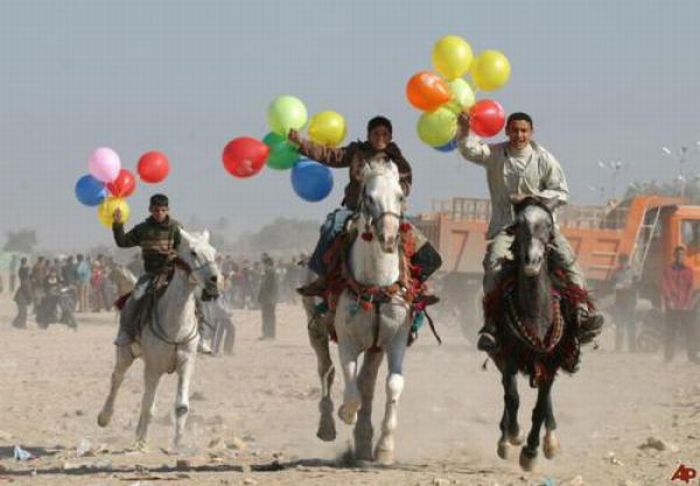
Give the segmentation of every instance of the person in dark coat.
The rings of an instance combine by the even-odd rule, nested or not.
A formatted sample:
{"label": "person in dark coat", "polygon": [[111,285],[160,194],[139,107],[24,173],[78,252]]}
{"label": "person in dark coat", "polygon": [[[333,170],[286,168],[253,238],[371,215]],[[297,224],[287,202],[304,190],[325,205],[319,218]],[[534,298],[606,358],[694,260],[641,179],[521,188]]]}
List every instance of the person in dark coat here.
{"label": "person in dark coat", "polygon": [[258,301],[261,307],[262,319],[262,334],[261,339],[275,339],[276,335],[276,307],[279,297],[279,287],[277,275],[273,260],[269,255],[265,254],[262,259],[264,267],[258,298]]}
{"label": "person in dark coat", "polygon": [[14,296],[15,302],[18,308],[18,312],[12,323],[13,327],[20,329],[26,329],[27,325],[27,320],[28,308],[33,299],[32,290],[32,285],[30,275],[30,269],[27,263],[27,258],[23,257],[21,260],[20,266],[18,273],[19,286]]}

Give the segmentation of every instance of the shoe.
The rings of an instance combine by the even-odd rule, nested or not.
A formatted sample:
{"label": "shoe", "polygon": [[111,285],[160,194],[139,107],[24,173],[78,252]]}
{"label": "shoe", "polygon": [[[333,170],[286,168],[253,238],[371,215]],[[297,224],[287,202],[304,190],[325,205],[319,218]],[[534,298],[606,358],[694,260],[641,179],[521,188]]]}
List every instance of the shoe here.
{"label": "shoe", "polygon": [[318,297],[323,296],[326,290],[326,283],[325,278],[319,277],[314,281],[302,287],[296,289],[299,294],[306,297]]}
{"label": "shoe", "polygon": [[595,312],[591,313],[586,309],[580,308],[577,313],[579,341],[583,344],[588,343],[594,340],[601,332],[604,321],[603,316]]}
{"label": "shoe", "polygon": [[434,305],[440,302],[440,298],[437,296],[433,294],[424,294],[417,297],[416,301],[421,303],[425,303],[426,306],[429,306]]}
{"label": "shoe", "polygon": [[494,335],[489,332],[482,332],[479,336],[477,343],[477,349],[481,351],[487,352],[491,352],[495,351],[498,347],[498,345]]}

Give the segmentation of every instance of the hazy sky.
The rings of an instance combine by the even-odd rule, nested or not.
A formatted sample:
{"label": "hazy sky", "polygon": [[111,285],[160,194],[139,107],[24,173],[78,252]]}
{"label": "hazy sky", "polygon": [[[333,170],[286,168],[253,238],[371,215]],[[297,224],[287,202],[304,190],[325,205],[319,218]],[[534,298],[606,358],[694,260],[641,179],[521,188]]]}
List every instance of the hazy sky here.
{"label": "hazy sky", "polygon": [[[452,154],[444,155],[420,143],[414,129],[419,114],[408,105],[404,93],[406,80],[417,71],[431,68],[430,55],[433,43],[447,33],[467,38],[475,51],[493,47],[504,51],[513,65],[510,84],[492,95],[509,111],[529,111],[535,119],[536,138],[559,158],[568,176],[573,202],[590,204],[603,199],[588,186],[609,184],[609,176],[597,166],[597,160],[621,160],[635,164],[621,179],[668,179],[677,172],[678,162],[660,152],[662,144],[674,148],[700,140],[699,99],[700,2],[696,0],[554,1],[321,1],[137,1],[3,0],[0,4],[0,163],[4,188],[0,193],[0,231],[26,225],[38,228],[41,247],[75,248],[112,240],[110,232],[98,224],[94,210],[80,205],[72,194],[76,179],[86,171],[89,152],[100,145],[116,148],[125,167],[133,169],[139,154],[155,148],[169,155],[173,170],[164,185],[140,185],[131,200],[133,224],[146,215],[147,197],[159,190],[171,195],[174,215],[185,222],[195,213],[206,220],[226,216],[237,231],[254,229],[278,216],[319,218],[339,203],[347,172],[335,171],[335,192],[320,204],[303,203],[292,191],[288,172],[266,171],[249,180],[234,180],[222,167],[219,154],[228,140],[244,134],[261,138],[267,131],[264,111],[276,94],[294,94],[303,100],[311,113],[332,108],[347,117],[350,140],[364,136],[367,118],[382,113],[394,120],[394,136],[413,166],[415,186],[410,202],[412,212],[430,209],[430,200],[454,195],[483,196],[487,194],[484,171]],[[700,155],[696,151],[687,172],[700,172]]]}

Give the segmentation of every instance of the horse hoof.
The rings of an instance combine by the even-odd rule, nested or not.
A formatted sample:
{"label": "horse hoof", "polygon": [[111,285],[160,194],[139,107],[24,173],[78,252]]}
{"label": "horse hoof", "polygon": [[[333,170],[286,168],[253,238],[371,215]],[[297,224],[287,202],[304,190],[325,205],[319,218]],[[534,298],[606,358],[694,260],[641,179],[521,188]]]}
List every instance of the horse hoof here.
{"label": "horse hoof", "polygon": [[375,459],[374,457],[376,463],[382,465],[392,465],[394,462],[394,453],[392,450],[384,449],[377,449],[375,455]]}
{"label": "horse hoof", "polygon": [[354,458],[357,463],[361,462],[370,463],[374,460],[372,453],[371,445],[366,446],[355,447]]}
{"label": "horse hoof", "polygon": [[329,423],[321,423],[317,432],[317,437],[321,440],[325,442],[333,442],[336,438],[336,431],[334,422],[330,421]]}
{"label": "horse hoof", "polygon": [[102,427],[106,427],[109,423],[111,418],[107,413],[101,412],[98,416],[97,420],[98,426]]}
{"label": "horse hoof", "polygon": [[552,432],[547,432],[545,436],[543,444],[543,450],[544,454],[547,459],[553,459],[558,453],[560,449],[560,444],[559,440],[556,435]]}
{"label": "horse hoof", "polygon": [[537,451],[532,452],[531,453],[527,447],[523,447],[521,450],[519,462],[521,467],[524,471],[529,472],[533,471],[536,465],[537,459]]}
{"label": "horse hoof", "polygon": [[357,419],[357,412],[359,408],[359,404],[350,403],[341,405],[339,409],[338,414],[340,418],[344,423],[348,425],[354,425]]}
{"label": "horse hoof", "polygon": [[510,457],[511,452],[512,448],[510,443],[506,441],[499,441],[498,444],[497,451],[498,457],[504,460],[508,460]]}

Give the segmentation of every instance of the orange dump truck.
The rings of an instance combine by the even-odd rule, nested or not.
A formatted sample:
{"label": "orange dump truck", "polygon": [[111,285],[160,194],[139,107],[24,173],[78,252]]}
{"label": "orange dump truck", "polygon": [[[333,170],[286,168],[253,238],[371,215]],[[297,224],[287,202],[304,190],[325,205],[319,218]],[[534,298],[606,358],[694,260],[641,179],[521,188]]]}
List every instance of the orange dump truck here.
{"label": "orange dump truck", "polygon": [[[656,196],[639,196],[608,207],[587,207],[565,206],[557,211],[558,224],[574,250],[592,288],[600,289],[600,294],[611,288],[610,281],[621,253],[627,255],[641,281],[641,296],[658,305],[659,286],[663,267],[671,262],[673,248],[680,243],[688,248],[688,263],[694,270],[696,288],[700,288],[700,206],[687,205],[683,199]],[[448,296],[461,295],[461,300],[475,302],[479,299],[464,299],[469,294],[478,296],[483,271],[481,265],[486,246],[486,235],[490,213],[490,200],[470,198],[454,198],[436,203],[432,213],[420,215],[413,220],[440,252],[443,258],[443,274],[450,289],[446,289]]]}

